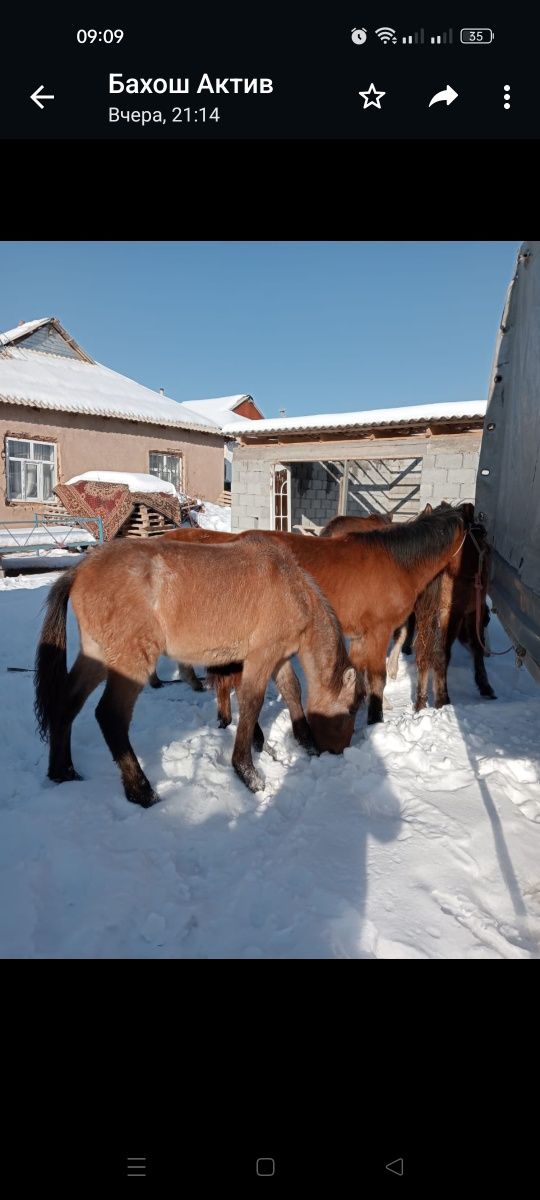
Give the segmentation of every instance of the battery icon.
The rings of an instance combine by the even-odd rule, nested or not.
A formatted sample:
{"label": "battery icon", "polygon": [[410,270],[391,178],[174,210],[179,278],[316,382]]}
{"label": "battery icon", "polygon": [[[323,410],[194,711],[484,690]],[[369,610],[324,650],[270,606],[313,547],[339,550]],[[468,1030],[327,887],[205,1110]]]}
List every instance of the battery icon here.
{"label": "battery icon", "polygon": [[492,30],[488,28],[482,29],[461,29],[460,34],[460,41],[464,44],[490,44],[494,39],[494,34]]}

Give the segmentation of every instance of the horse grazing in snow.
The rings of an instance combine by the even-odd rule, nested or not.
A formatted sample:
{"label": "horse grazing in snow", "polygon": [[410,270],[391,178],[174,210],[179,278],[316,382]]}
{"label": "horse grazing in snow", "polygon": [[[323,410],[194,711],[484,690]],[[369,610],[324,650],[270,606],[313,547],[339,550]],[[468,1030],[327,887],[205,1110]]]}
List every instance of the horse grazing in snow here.
{"label": "horse grazing in snow", "polygon": [[[147,808],[158,800],[129,742],[128,732],[135,701],[154,669],[158,656],[164,652],[185,662],[216,666],[238,660],[244,664],[238,694],[240,715],[232,759],[236,772],[252,792],[265,787],[250,754],[269,676],[292,655],[298,653],[308,680],[307,709],[315,750],[339,753],[351,742],[357,705],[356,673],[347,656],[339,624],[331,606],[285,546],[275,545],[254,533],[233,545],[179,545],[165,540],[112,542],[94,551],[89,559],[64,573],[51,588],[36,657],[36,714],[42,738],[50,738],[49,777],[58,782],[79,778],[72,763],[70,743],[72,722],[91,692],[106,678],[106,686],[95,713],[105,740],[120,769],[127,799]],[[66,664],[66,612],[69,599],[79,624],[81,651],[68,675]]]}
{"label": "horse grazing in snow", "polygon": [[[428,582],[457,554],[464,538],[463,515],[451,509],[421,515],[414,522],[392,525],[365,533],[351,533],[336,538],[306,537],[280,532],[259,532],[259,537],[290,549],[298,563],[314,578],[334,609],[345,635],[351,639],[349,656],[359,675],[359,687],[365,670],[369,692],[368,723],[382,720],[382,700],[386,674],[386,650],[392,632],[405,621]],[[200,543],[239,542],[252,533],[231,534],[208,530],[184,529],[165,534],[162,539]],[[230,677],[217,685],[220,699],[231,686]],[[227,709],[220,709],[220,723],[228,724],[230,720],[230,701]],[[294,673],[289,661],[283,669],[291,677]]]}

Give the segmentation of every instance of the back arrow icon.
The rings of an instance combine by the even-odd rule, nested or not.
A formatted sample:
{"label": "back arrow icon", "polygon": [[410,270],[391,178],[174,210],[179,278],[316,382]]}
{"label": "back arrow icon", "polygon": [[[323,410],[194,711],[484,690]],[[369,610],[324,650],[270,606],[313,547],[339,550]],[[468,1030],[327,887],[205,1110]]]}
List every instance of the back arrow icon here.
{"label": "back arrow icon", "polygon": [[447,106],[457,98],[458,94],[450,85],[446,85],[446,89],[435,94],[430,101],[428,107],[430,107],[434,104],[441,101],[446,101]]}
{"label": "back arrow icon", "polygon": [[389,1164],[386,1164],[386,1169],[400,1176],[403,1176],[404,1170],[404,1163],[402,1158],[398,1158],[400,1159],[395,1160]]}
{"label": "back arrow icon", "polygon": [[43,94],[43,87],[46,85],[40,85],[29,98],[36,103],[36,105],[42,109],[44,109],[44,104],[40,101],[43,100],[55,99],[54,95],[48,94]]}

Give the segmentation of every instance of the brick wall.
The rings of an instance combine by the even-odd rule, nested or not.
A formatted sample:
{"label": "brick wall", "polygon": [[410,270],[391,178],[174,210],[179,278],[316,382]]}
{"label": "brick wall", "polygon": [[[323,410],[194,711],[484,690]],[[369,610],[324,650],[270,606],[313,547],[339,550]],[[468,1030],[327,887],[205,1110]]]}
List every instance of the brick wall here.
{"label": "brick wall", "polygon": [[420,507],[423,508],[428,501],[435,505],[444,499],[454,504],[460,501],[470,500],[474,502],[480,446],[462,451],[457,448],[452,452],[438,453],[436,440],[427,444],[423,460],[420,494]]}
{"label": "brick wall", "polygon": [[291,470],[291,525],[299,524],[306,528],[323,525],[338,513],[339,495],[339,488],[343,470],[342,463],[333,463],[311,462],[309,463],[295,463]]}
{"label": "brick wall", "polygon": [[251,458],[247,460],[239,460],[234,454],[232,466],[231,501],[231,528],[233,532],[254,528],[267,529],[274,528],[271,524],[271,499],[272,469],[270,464]]}
{"label": "brick wall", "polygon": [[[466,500],[474,501],[481,437],[479,433],[457,435],[450,449],[448,439],[444,451],[436,437],[414,444],[414,454],[421,458],[420,491],[413,497],[417,512],[429,502],[435,505],[444,499],[454,504]],[[233,531],[250,528],[273,529],[272,504],[272,483],[273,463],[269,458],[268,447],[264,447],[265,458],[256,458],[255,448],[236,450],[233,457],[231,497],[232,505],[231,518]],[[305,527],[322,525],[338,512],[339,482],[343,465],[341,461],[301,461],[291,462],[291,525],[301,524]],[[392,443],[393,454],[386,453],[386,446],[380,441],[372,444],[373,460],[380,458],[402,460],[397,442]],[[403,439],[403,459],[411,454],[410,443]],[[349,457],[359,459],[353,443]],[[283,459],[287,463],[286,447],[280,447]],[[406,516],[414,515],[407,509]]]}

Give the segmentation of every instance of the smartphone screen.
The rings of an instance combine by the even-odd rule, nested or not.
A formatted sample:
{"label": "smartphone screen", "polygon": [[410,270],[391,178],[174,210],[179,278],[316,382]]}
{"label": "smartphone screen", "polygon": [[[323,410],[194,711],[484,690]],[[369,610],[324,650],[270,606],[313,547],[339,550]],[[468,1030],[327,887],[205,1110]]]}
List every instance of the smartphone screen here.
{"label": "smartphone screen", "polygon": [[525,1194],[536,1179],[527,1118],[534,1054],[527,962],[540,958],[540,777],[539,276],[540,243],[534,239],[539,120],[537,50],[540,22],[532,5],[355,3],[341,5],[136,4],[3,5],[0,21],[0,930],[5,1018],[6,1167],[16,1194],[52,1185],[58,1195],[137,1190],[164,1197],[225,1189],[233,1194],[434,1195],[445,1188]]}

